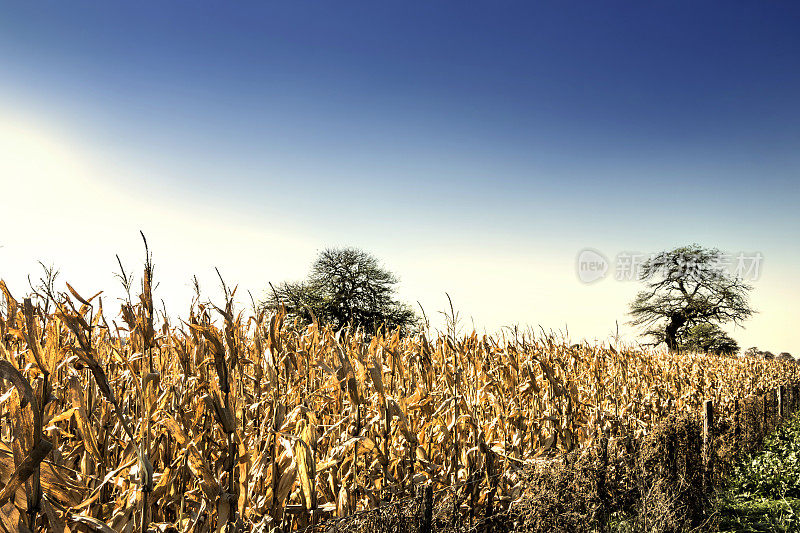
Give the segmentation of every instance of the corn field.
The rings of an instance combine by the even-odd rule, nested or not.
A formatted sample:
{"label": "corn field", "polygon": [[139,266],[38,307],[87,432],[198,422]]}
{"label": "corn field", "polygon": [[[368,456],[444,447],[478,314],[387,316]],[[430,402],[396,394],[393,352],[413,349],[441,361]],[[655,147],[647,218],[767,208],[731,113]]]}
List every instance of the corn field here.
{"label": "corn field", "polygon": [[522,474],[525,466],[577,448],[590,447],[598,438],[645,434],[669,412],[698,412],[704,399],[712,399],[720,417],[733,408],[734,400],[800,378],[796,363],[685,354],[598,345],[571,345],[552,336],[509,331],[495,336],[442,334],[401,337],[396,331],[369,337],[362,331],[335,331],[313,323],[304,327],[280,313],[236,310],[233,291],[225,287],[220,305],[193,300],[186,320],[175,325],[153,308],[151,263],[147,262],[139,296],[123,299],[118,313],[107,318],[101,294],[86,298],[67,284],[65,291],[18,298],[0,281],[0,526],[6,531],[291,531],[412,495],[416,487],[464,484],[465,496],[458,502],[464,514],[481,509],[490,493],[501,507],[519,498],[525,489]]}

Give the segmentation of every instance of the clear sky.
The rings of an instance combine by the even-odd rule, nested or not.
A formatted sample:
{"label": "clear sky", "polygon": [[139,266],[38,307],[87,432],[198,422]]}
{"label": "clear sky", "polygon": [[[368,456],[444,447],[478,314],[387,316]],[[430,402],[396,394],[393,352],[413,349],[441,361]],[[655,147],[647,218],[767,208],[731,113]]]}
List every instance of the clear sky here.
{"label": "clear sky", "polygon": [[587,286],[577,278],[575,262],[581,248],[595,248],[612,260],[620,251],[652,252],[694,242],[732,252],[760,252],[764,258],[752,299],[760,313],[732,335],[743,345],[800,355],[800,292],[796,276],[800,259],[800,4],[789,1],[717,2],[151,2],[6,2],[0,13],[0,274],[18,294],[27,290],[26,274],[38,275],[37,260],[55,264],[79,291],[117,297],[115,252],[131,267],[141,265],[140,228],[148,235],[157,265],[158,294],[173,313],[186,311],[191,274],[197,274],[209,296],[219,296],[213,267],[259,297],[267,281],[302,278],[318,249],[349,244],[371,251],[400,276],[402,297],[421,303],[432,318],[445,307],[447,290],[470,328],[492,331],[510,323],[568,330],[573,338],[606,339],[618,320],[624,333],[627,305],[639,284],[607,278]]}

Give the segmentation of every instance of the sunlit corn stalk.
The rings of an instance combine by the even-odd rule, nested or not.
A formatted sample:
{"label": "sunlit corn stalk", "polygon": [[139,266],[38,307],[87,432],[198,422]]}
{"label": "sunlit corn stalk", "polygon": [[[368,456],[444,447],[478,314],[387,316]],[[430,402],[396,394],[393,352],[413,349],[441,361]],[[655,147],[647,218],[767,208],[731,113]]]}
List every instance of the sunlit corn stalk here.
{"label": "sunlit corn stalk", "polygon": [[219,390],[222,394],[222,399],[214,389],[202,397],[207,409],[212,414],[221,427],[226,437],[225,446],[227,450],[225,458],[225,463],[227,478],[227,489],[220,494],[218,500],[215,504],[217,510],[218,530],[235,519],[235,509],[233,504],[236,500],[234,484],[234,469],[236,465],[236,450],[233,436],[236,429],[236,422],[231,407],[229,362],[234,363],[237,358],[237,350],[235,340],[232,333],[234,327],[232,309],[235,290],[229,292],[223,280],[222,284],[225,301],[224,309],[214,306],[223,317],[225,331],[224,340],[217,329],[210,325],[191,324],[193,328],[202,334],[207,342],[213,357],[213,363],[217,374]]}
{"label": "sunlit corn stalk", "polygon": [[271,466],[270,470],[271,474],[271,493],[272,497],[271,516],[275,522],[282,517],[281,508],[282,503],[278,497],[280,476],[278,472],[278,434],[282,420],[282,414],[279,408],[281,404],[280,372],[279,363],[282,352],[282,347],[280,339],[280,333],[284,315],[282,308],[278,313],[272,316],[269,323],[268,338],[269,358],[267,362],[267,368],[270,373],[270,380],[273,384],[272,397],[272,408],[271,431],[269,435],[270,456]]}
{"label": "sunlit corn stalk", "polygon": [[[160,383],[160,374],[155,372],[152,353],[155,337],[153,300],[152,295],[153,269],[152,257],[149,250],[145,236],[141,233],[145,248],[145,263],[142,284],[139,324],[142,332],[143,344],[143,351],[146,355],[148,364],[148,372],[142,375],[142,422],[145,426],[144,431],[144,441],[142,455],[147,459],[151,451],[150,441],[151,437],[151,411],[158,394]],[[152,490],[152,478],[148,484],[142,484],[142,511],[140,529],[142,533],[146,533],[149,522],[149,497]]]}
{"label": "sunlit corn stalk", "polygon": [[[14,496],[18,488],[32,477],[32,489],[27,495],[27,508],[28,522],[27,527],[31,530],[35,529],[37,515],[40,508],[42,494],[40,480],[40,464],[52,448],[52,444],[47,440],[42,438],[42,410],[41,405],[30,384],[10,361],[0,360],[0,378],[6,379],[13,384],[22,400],[18,404],[20,409],[27,404],[32,412],[33,423],[31,441],[31,446],[25,455],[23,461],[19,464],[6,484],[0,492],[0,509],[4,506],[6,502]],[[18,420],[21,416],[19,410],[16,414]]]}
{"label": "sunlit corn stalk", "polygon": [[[83,306],[84,311],[76,310],[71,300],[65,296],[61,301],[57,302],[59,310],[58,315],[74,336],[78,346],[73,348],[73,352],[77,355],[80,362],[88,367],[101,393],[113,406],[118,419],[128,438],[135,448],[139,465],[140,487],[145,505],[147,501],[146,495],[153,491],[153,467],[148,457],[136,443],[133,431],[121,410],[118,402],[110,387],[106,374],[98,361],[91,338],[91,328],[83,316],[91,306],[90,302],[94,297],[87,300],[81,298],[79,294],[68,286],[72,294]],[[139,393],[143,403],[144,401],[143,392],[139,387]],[[146,531],[146,527],[142,524],[141,531]],[[147,512],[143,508],[143,514]]]}

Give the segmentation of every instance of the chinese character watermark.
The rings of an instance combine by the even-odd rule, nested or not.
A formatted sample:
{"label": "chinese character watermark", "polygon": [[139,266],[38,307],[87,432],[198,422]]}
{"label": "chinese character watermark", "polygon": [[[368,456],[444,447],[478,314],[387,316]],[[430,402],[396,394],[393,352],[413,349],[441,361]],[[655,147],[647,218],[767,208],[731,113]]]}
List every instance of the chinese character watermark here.
{"label": "chinese character watermark", "polygon": [[[676,263],[671,265],[670,276],[696,278],[714,276],[728,276],[745,281],[753,281],[758,279],[762,271],[763,255],[759,252],[739,252],[734,254],[721,253],[711,258],[690,255],[676,258]],[[664,254],[653,253],[649,254],[625,251],[617,254],[614,259],[613,265],[614,279],[618,281],[646,281],[663,269],[657,268]],[[611,263],[602,253],[595,249],[585,248],[578,253],[576,268],[579,280],[585,283],[592,283],[606,277],[607,272],[612,268]]]}

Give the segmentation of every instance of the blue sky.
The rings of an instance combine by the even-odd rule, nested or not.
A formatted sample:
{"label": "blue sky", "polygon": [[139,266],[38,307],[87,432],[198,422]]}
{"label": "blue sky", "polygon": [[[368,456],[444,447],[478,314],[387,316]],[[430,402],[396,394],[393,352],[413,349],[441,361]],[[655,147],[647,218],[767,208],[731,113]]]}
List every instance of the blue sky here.
{"label": "blue sky", "polygon": [[[273,2],[5,3],[0,18],[0,119],[18,157],[0,168],[0,179],[28,200],[0,199],[3,211],[28,216],[39,229],[25,238],[19,230],[0,236],[0,278],[23,280],[41,258],[61,265],[65,278],[82,280],[88,293],[110,277],[116,252],[138,261],[138,228],[146,230],[162,263],[164,299],[181,300],[191,274],[207,275],[218,265],[256,294],[266,281],[302,276],[317,250],[328,245],[356,245],[372,251],[401,275],[403,295],[431,310],[444,309],[447,290],[478,327],[492,330],[512,322],[560,328],[567,323],[573,335],[601,338],[620,320],[636,285],[608,280],[588,287],[577,282],[573,265],[580,248],[594,247],[611,256],[623,250],[649,252],[692,242],[737,251],[762,251],[765,268],[753,295],[761,313],[735,335],[743,343],[800,353],[796,311],[800,185],[800,6],[791,2],[363,2]],[[45,231],[69,223],[81,237],[80,254],[69,236]]]}

